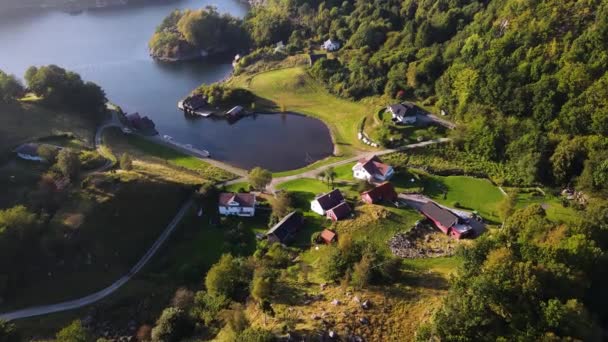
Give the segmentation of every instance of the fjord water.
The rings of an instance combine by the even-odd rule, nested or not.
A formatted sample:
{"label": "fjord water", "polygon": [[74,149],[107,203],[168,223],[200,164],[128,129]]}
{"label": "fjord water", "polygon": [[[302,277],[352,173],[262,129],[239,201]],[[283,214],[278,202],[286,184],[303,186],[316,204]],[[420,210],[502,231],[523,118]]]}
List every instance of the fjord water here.
{"label": "fjord water", "polygon": [[153,119],[162,135],[168,135],[180,142],[210,151],[214,158],[245,168],[260,166],[276,171],[297,168],[330,155],[333,149],[329,132],[326,126],[318,120],[297,115],[260,115],[245,118],[232,125],[223,120],[187,119],[176,107],[177,101],[201,84],[216,82],[228,76],[231,70],[230,61],[200,61],[166,64],[154,62],[148,55],[147,43],[158,24],[172,9],[199,8],[209,5],[216,6],[219,11],[241,17],[245,15],[248,7],[237,0],[184,0],[143,6],[121,7],[90,11],[77,15],[72,15],[57,11],[45,11],[0,17],[0,70],[22,77],[28,66],[54,64],[81,74],[83,78],[97,83],[104,88],[109,99],[128,112],[138,112]]}

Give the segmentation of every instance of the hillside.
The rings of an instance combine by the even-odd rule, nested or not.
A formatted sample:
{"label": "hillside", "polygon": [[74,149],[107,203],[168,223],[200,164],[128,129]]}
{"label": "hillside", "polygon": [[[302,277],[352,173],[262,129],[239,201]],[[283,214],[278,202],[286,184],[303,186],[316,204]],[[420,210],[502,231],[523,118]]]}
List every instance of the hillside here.
{"label": "hillside", "polygon": [[[608,46],[606,39],[608,6],[605,1],[486,1],[468,0],[446,1],[407,0],[326,2],[320,6],[318,1],[302,1],[288,5],[283,2],[270,0],[266,6],[257,8],[246,21],[246,27],[260,48],[281,40],[285,41],[288,55],[301,51],[319,53],[320,44],[329,38],[341,43],[341,49],[316,62],[309,72],[331,92],[342,97],[356,99],[380,95],[400,100],[409,99],[437,113],[442,113],[461,124],[453,136],[458,149],[483,161],[498,163],[505,169],[504,182],[513,185],[551,184],[563,186],[579,179],[579,185],[589,191],[604,191],[600,181],[606,174],[599,166],[607,158],[603,150],[607,143],[604,137],[607,124],[605,87],[608,62],[604,52]],[[284,25],[263,26],[272,16]],[[579,137],[578,148],[569,142],[571,137]]]}
{"label": "hillside", "polygon": [[27,141],[50,136],[64,134],[73,134],[82,139],[88,144],[92,145],[95,132],[96,123],[86,119],[81,115],[62,110],[51,110],[38,105],[26,102],[20,102],[4,103],[0,102],[0,155],[4,154],[10,151],[20,143]]}

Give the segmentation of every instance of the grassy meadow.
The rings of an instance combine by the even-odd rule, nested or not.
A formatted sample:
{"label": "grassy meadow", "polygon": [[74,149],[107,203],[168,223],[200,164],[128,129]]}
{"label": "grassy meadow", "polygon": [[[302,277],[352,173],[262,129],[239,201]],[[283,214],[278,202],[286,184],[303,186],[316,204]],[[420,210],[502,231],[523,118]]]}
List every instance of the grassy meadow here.
{"label": "grassy meadow", "polygon": [[231,80],[232,85],[251,90],[258,98],[256,105],[256,110],[286,111],[300,113],[321,119],[329,127],[338,151],[337,156],[347,156],[352,155],[358,150],[366,150],[370,148],[362,143],[357,139],[357,129],[361,119],[375,109],[360,102],[355,102],[342,99],[330,94],[326,89],[311,78],[303,67],[298,67],[270,71],[252,75],[239,76]]}
{"label": "grassy meadow", "polygon": [[134,166],[138,171],[151,175],[158,175],[169,179],[173,179],[187,183],[202,183],[203,181],[222,182],[235,178],[235,176],[228,172],[211,165],[198,158],[184,154],[171,148],[147,140],[136,135],[125,135],[118,129],[109,129],[104,132],[104,144],[119,158],[123,153],[127,153],[135,159]]}

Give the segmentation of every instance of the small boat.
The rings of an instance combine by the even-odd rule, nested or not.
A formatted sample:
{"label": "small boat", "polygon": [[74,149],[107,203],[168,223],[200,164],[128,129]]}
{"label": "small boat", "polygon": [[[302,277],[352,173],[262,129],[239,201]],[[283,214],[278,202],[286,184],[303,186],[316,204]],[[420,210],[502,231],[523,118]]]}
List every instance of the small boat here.
{"label": "small boat", "polygon": [[173,139],[172,137],[168,135],[164,135],[163,137],[165,140],[172,141]]}

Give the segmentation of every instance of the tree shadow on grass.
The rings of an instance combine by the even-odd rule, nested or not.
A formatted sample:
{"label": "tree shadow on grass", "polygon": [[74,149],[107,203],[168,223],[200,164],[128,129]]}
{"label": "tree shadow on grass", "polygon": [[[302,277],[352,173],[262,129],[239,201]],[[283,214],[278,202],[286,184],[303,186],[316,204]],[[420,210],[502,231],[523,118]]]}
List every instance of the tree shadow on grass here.
{"label": "tree shadow on grass", "polygon": [[254,111],[258,111],[258,112],[266,110],[267,111],[278,111],[281,109],[279,104],[269,99],[261,97],[256,95],[255,97],[254,95],[254,102],[256,107]]}
{"label": "tree shadow on grass", "polygon": [[296,305],[300,305],[307,299],[306,292],[301,288],[293,285],[287,282],[280,281],[275,284],[274,288],[274,292],[273,303],[279,304],[283,304],[295,306]]}
{"label": "tree shadow on grass", "polygon": [[449,281],[444,277],[438,273],[422,268],[417,267],[410,265],[405,264],[402,269],[401,273],[401,277],[399,279],[399,283],[411,286],[421,287],[430,289],[441,290],[447,290],[449,287]]}

